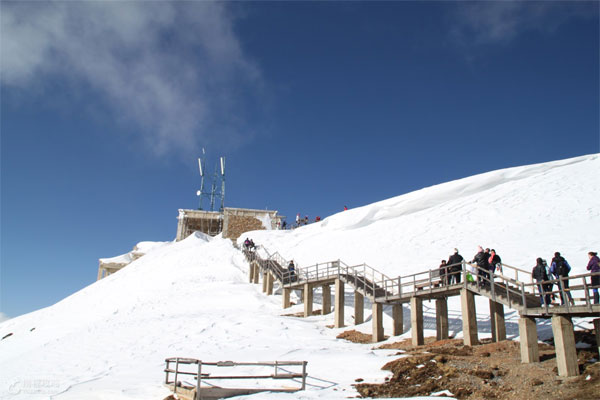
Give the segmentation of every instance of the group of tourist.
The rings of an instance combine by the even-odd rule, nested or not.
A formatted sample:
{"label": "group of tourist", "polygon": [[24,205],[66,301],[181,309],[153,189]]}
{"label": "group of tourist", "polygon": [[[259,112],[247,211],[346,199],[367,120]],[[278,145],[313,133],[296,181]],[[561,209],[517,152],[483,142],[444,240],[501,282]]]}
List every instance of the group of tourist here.
{"label": "group of tourist", "polygon": [[[475,282],[475,279],[480,287],[489,286],[491,279],[491,274],[496,272],[501,273],[502,269],[501,259],[494,249],[487,248],[484,250],[482,246],[478,246],[478,252],[470,263],[478,265],[476,267],[468,265],[466,277],[467,281]],[[448,260],[442,260],[439,269],[440,280],[443,285],[457,284],[461,282],[462,266],[464,259],[459,253],[458,249],[455,248],[453,254],[449,256]]]}
{"label": "group of tourist", "polygon": [[244,249],[247,250],[251,251],[256,250],[256,246],[253,240],[248,238],[246,238],[243,244]]}
{"label": "group of tourist", "polygon": [[[536,265],[532,271],[532,276],[537,284],[540,295],[540,301],[542,306],[551,304],[552,300],[556,297],[553,293],[553,287],[555,283],[560,294],[561,304],[568,302],[573,305],[574,301],[570,292],[569,281],[568,277],[571,270],[571,267],[565,258],[559,252],[555,252],[550,265],[541,257],[537,258]],[[501,259],[495,250],[478,246],[478,251],[470,262],[466,271],[466,279],[470,282],[477,282],[478,287],[489,287],[493,281],[494,274],[502,274],[502,266]],[[440,281],[442,285],[460,284],[461,280],[463,258],[455,247],[453,254],[449,256],[448,260],[442,260],[439,269]],[[600,273],[600,260],[595,252],[588,252],[589,262],[586,269],[593,273]],[[593,275],[591,281],[594,304],[600,304],[600,296],[599,292],[600,282],[600,275]],[[559,282],[550,282],[554,280]]]}

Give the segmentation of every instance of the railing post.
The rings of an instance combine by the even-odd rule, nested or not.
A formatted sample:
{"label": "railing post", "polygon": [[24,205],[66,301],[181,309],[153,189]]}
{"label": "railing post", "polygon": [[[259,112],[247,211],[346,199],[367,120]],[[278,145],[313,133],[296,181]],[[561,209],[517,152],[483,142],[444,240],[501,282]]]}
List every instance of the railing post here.
{"label": "railing post", "polygon": [[398,280],[398,292],[400,298],[402,295],[402,289],[401,278],[399,275]]}
{"label": "railing post", "polygon": [[165,378],[165,385],[168,385],[168,381],[169,371],[168,372],[170,364],[170,363],[169,359],[166,359]]}
{"label": "railing post", "polygon": [[196,387],[196,397],[198,400],[201,399],[201,372],[202,362],[199,360],[197,360],[198,366],[197,384]]}
{"label": "railing post", "polygon": [[508,280],[504,279],[503,280],[505,284],[507,299],[508,303],[508,307],[511,308],[511,300],[510,295],[509,284]]}
{"label": "railing post", "polygon": [[495,292],[495,275],[493,271],[490,271],[490,279],[491,295],[493,300],[496,301]]}
{"label": "railing post", "polygon": [[586,306],[588,307],[589,311],[592,311],[592,307],[591,302],[588,291],[588,289],[585,277],[582,277],[583,284],[585,297]]}
{"label": "railing post", "polygon": [[526,301],[525,292],[524,284],[525,283],[521,282],[521,291],[523,310],[527,309],[527,305]]}
{"label": "railing post", "polygon": [[179,362],[179,358],[176,358],[176,363],[174,379],[174,384],[173,393],[176,394],[177,384],[178,368]]}
{"label": "railing post", "polygon": [[306,384],[306,369],[307,361],[303,361],[302,376],[302,386],[301,390],[305,390]]}

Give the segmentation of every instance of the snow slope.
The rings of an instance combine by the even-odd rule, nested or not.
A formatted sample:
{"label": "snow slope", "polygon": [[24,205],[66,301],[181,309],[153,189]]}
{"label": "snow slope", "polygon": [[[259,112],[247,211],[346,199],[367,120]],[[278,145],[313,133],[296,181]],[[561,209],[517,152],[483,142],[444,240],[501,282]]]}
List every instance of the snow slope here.
{"label": "snow slope", "polygon": [[[251,398],[344,398],[355,396],[351,385],[357,377],[372,382],[382,381],[388,374],[379,369],[395,351],[373,351],[371,345],[351,344],[334,338],[342,329],[329,329],[333,316],[302,318],[287,317],[282,314],[301,310],[301,304],[283,312],[280,296],[264,296],[257,285],[247,284],[247,263],[229,241],[197,234],[181,242],[164,244],[112,275],[85,288],[53,306],[0,323],[0,337],[13,333],[0,342],[0,399],[161,399],[169,393],[161,386],[165,358],[175,356],[199,358],[210,361],[308,360],[308,391],[293,395],[259,394]],[[495,248],[507,264],[529,269],[538,255],[549,259],[554,251],[561,251],[577,272],[584,272],[587,251],[599,249],[600,156],[592,155],[555,162],[496,171],[428,188],[331,216],[324,221],[291,231],[256,231],[245,235],[288,258],[294,258],[301,266],[339,258],[349,264],[365,263],[393,277],[437,266],[457,246],[468,260],[478,244]],[[457,300],[449,301],[451,334],[461,336],[460,310]],[[480,337],[490,336],[486,299],[478,298]],[[518,335],[515,313],[507,310],[507,333],[511,337]],[[425,327],[434,329],[434,304],[425,303]],[[548,325],[540,325],[540,336],[551,334]],[[352,326],[351,307],[346,312],[346,324]],[[369,318],[359,329],[370,333]],[[384,325],[388,333],[392,322],[386,314]],[[405,311],[405,327],[410,326],[409,313]]]}

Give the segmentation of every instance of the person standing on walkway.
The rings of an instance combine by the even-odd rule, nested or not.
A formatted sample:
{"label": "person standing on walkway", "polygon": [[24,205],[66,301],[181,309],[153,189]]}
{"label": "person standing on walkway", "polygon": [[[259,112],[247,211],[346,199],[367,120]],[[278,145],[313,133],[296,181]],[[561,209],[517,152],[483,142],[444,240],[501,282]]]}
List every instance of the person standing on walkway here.
{"label": "person standing on walkway", "polygon": [[439,267],[439,273],[441,284],[444,286],[448,284],[448,271],[447,267],[446,260],[441,260],[441,263]]}
{"label": "person standing on walkway", "polygon": [[[593,273],[600,273],[600,260],[597,255],[597,252],[591,252],[591,250],[588,254],[589,258],[588,266],[585,268],[589,271]],[[593,292],[594,304],[600,304],[600,296],[599,292],[600,282],[600,275],[596,275],[591,277],[591,284],[593,288],[592,290]]]}
{"label": "person standing on walkway", "polygon": [[570,292],[568,276],[570,272],[571,268],[569,264],[565,258],[561,256],[560,252],[555,252],[551,263],[550,272],[555,278],[559,280],[558,288],[560,292],[561,302],[562,306],[568,300],[571,305],[574,305],[574,301]]}
{"label": "person standing on walkway", "polygon": [[449,284],[455,283],[459,285],[461,281],[462,265],[463,257],[459,253],[458,249],[454,247],[454,252],[449,258],[446,265],[450,265],[449,270],[450,274],[448,278]]}
{"label": "person standing on walkway", "polygon": [[488,262],[489,254],[486,258],[486,254],[483,249],[482,246],[478,246],[478,253],[474,257],[471,263],[476,263],[478,268],[477,269],[477,279],[479,287],[482,287],[486,281],[482,278],[486,277],[487,272],[488,268]]}
{"label": "person standing on walkway", "polygon": [[493,281],[493,276],[496,272],[501,274],[501,259],[496,253],[495,249],[491,249],[490,254],[490,258],[489,256],[488,260],[490,275],[490,280]]}
{"label": "person standing on walkway", "polygon": [[296,227],[299,227],[300,225],[300,214],[299,212],[296,216]]}
{"label": "person standing on walkway", "polygon": [[538,289],[540,294],[541,306],[550,305],[550,294],[546,293],[546,287],[542,282],[548,281],[548,276],[544,264],[543,259],[538,257],[536,261],[536,265],[532,271],[532,275],[533,279],[537,282]]}

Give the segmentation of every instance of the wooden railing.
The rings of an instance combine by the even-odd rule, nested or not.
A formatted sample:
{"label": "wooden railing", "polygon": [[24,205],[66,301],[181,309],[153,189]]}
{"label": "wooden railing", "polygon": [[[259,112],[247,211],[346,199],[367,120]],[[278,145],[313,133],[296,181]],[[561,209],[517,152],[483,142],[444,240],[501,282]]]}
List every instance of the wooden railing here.
{"label": "wooden railing", "polygon": [[[306,369],[308,361],[278,361],[256,362],[241,362],[227,361],[209,362],[191,358],[172,357],[165,359],[165,385],[173,387],[173,393],[177,393],[179,387],[188,391],[195,390],[195,398],[199,399],[203,398],[203,392],[219,390],[223,392],[239,390],[258,391],[283,391],[288,392],[292,391],[305,390],[307,374]],[[224,388],[209,382],[229,380],[230,381],[245,380],[249,379],[256,380],[287,380],[296,381],[300,378],[300,387],[294,388],[286,387],[254,388],[240,388],[235,383],[233,388]],[[222,367],[235,368],[237,373],[225,375],[213,374]],[[289,368],[300,368],[300,371],[290,371]],[[196,380],[195,384],[187,383],[186,378],[192,381]],[[268,373],[266,369],[273,368],[273,373]],[[257,375],[257,371],[264,372]],[[201,386],[204,382],[207,386]]]}
{"label": "wooden railing", "polygon": [[[591,273],[551,280],[541,283],[534,282],[531,273],[525,270],[502,263],[498,271],[492,271],[481,268],[475,264],[464,261],[460,263],[392,278],[365,264],[350,266],[339,260],[320,263],[306,267],[295,266],[294,277],[287,270],[287,261],[278,253],[270,253],[261,245],[253,252],[245,252],[249,261],[258,260],[262,268],[266,268],[273,272],[276,278],[284,287],[336,279],[341,279],[353,285],[355,289],[360,290],[373,301],[392,301],[417,295],[431,294],[443,291],[455,290],[463,287],[520,311],[542,307],[541,301],[537,304],[532,296],[544,296],[548,294],[558,296],[565,300],[562,305],[544,304],[545,312],[550,312],[554,306],[564,307],[585,306],[591,313],[593,302],[591,292],[595,288],[586,279],[599,273]],[[557,289],[550,292],[544,288],[552,283]],[[460,283],[454,283],[457,276],[460,276]],[[567,281],[571,284],[568,289],[565,284]]]}

